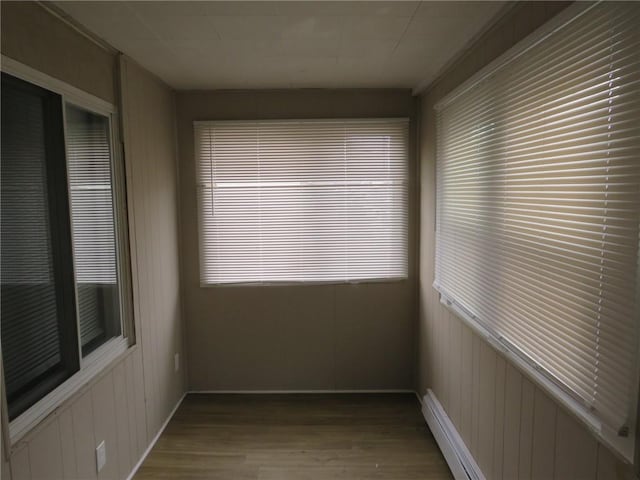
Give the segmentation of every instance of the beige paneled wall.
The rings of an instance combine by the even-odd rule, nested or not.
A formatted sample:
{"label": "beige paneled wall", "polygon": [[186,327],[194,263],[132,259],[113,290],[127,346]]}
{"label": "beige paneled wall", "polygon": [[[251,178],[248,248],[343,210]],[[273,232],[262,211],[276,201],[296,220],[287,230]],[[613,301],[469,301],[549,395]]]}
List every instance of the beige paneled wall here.
{"label": "beige paneled wall", "polygon": [[[76,479],[80,480],[125,479],[139,459],[150,441],[146,431],[144,382],[141,349],[136,347],[131,349],[117,362],[83,388],[30,432],[14,446],[10,460],[3,467],[2,479],[27,480]],[[98,476],[96,472],[95,448],[103,439],[107,448],[107,463]]]}
{"label": "beige paneled wall", "polygon": [[[193,120],[302,118],[411,117],[415,126],[414,99],[408,90],[291,90],[287,91],[242,91],[182,92],[177,97],[180,175],[182,252],[182,274],[189,360],[189,387],[198,390],[412,389],[414,376],[415,300],[416,276],[412,270],[409,280],[399,282],[345,285],[242,287],[199,287],[199,275]],[[414,221],[412,228],[410,265],[415,266]],[[415,214],[415,188],[412,188],[411,214]],[[412,182],[415,180],[412,148]]]}
{"label": "beige paneled wall", "polygon": [[[178,205],[174,93],[164,84],[133,62],[123,59],[120,65],[122,94],[124,107],[123,116],[125,156],[127,168],[130,233],[132,248],[132,262],[135,266],[133,275],[135,315],[137,319],[137,341],[143,351],[144,380],[147,399],[146,409],[148,437],[153,437],[185,390],[183,337],[181,320],[179,251],[178,242]],[[181,359],[179,371],[174,371],[174,354],[179,354]]]}
{"label": "beige paneled wall", "polygon": [[116,103],[116,56],[90,41],[83,35],[55,17],[43,7],[32,1],[1,1],[1,36],[2,54],[12,58],[33,68],[88,92],[111,103]]}
{"label": "beige paneled wall", "polygon": [[566,3],[534,3],[518,3],[421,97],[420,167],[421,217],[418,355],[418,385],[420,395],[425,395],[427,387],[433,390],[478,463],[487,479],[518,479],[565,480],[576,479],[609,480],[631,477],[629,469],[620,462],[579,423],[461,321],[458,317],[440,304],[438,294],[432,287],[434,277],[435,167],[436,119],[433,107],[443,96],[565,7]]}
{"label": "beige paneled wall", "polygon": [[[170,89],[136,65],[123,60],[122,77],[123,111],[129,221],[132,260],[133,290],[137,344],[74,395],[13,446],[9,462],[2,458],[2,480],[72,479],[85,480],[126,479],[170,412],[185,391],[184,357],[179,288],[177,183],[174,94]],[[111,102],[116,102],[117,57],[99,47],[34,2],[12,3],[2,2],[2,54],[21,62]],[[107,448],[107,464],[98,476],[95,464],[95,448],[103,439]],[[174,372],[174,353],[181,353],[181,369]]]}

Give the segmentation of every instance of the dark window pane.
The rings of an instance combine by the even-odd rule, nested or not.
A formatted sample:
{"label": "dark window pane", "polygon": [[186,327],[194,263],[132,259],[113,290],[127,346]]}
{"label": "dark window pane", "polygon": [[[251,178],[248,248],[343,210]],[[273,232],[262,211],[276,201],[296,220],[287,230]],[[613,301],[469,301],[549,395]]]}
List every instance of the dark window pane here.
{"label": "dark window pane", "polygon": [[60,99],[41,89],[3,75],[2,81],[1,156],[1,320],[2,350],[10,419],[15,417],[73,373],[78,368],[68,351],[78,347],[73,341],[74,325],[69,325],[65,318],[73,320],[72,298],[62,284],[70,271],[60,264],[60,257],[64,257],[64,235],[57,222],[65,218],[64,211],[59,210],[66,197],[64,188],[61,202],[57,201],[58,192],[56,186],[65,173],[53,171],[58,167],[52,159],[56,154],[56,143],[49,140],[61,123],[55,120],[55,101],[60,114]]}

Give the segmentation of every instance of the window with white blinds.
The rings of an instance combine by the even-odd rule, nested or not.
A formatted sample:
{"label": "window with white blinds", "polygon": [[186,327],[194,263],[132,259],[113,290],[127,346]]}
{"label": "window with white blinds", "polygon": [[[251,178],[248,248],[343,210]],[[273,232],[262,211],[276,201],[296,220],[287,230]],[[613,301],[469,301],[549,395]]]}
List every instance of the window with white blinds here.
{"label": "window with white blinds", "polygon": [[200,239],[200,272],[202,284],[302,282],[334,282],[405,278],[407,274],[408,119],[359,119],[355,120],[238,121],[194,122],[195,133]]}
{"label": "window with white blinds", "polygon": [[608,444],[632,460],[637,415],[639,296],[638,252],[640,208],[640,3],[604,3],[574,5],[566,22],[495,63],[437,105],[438,116],[436,288],[470,321],[479,323],[490,335],[575,399]]}
{"label": "window with white blinds", "polygon": [[115,233],[114,205],[112,187],[112,162],[109,118],[67,103],[65,110],[67,162],[76,287],[82,352],[86,355],[108,340],[121,333]]}
{"label": "window with white blinds", "polygon": [[43,377],[54,386],[69,377],[77,368],[77,363],[66,359],[64,353],[66,343],[77,350],[74,335],[68,335],[61,320],[65,316],[60,305],[69,298],[61,287],[65,281],[72,280],[69,270],[62,269],[55,258],[70,253],[55,241],[57,236],[55,219],[66,216],[51,200],[56,181],[51,172],[64,166],[63,160],[54,147],[48,147],[49,133],[52,129],[48,120],[60,116],[59,101],[58,96],[3,74],[1,94],[0,231],[0,319],[4,380],[9,418],[14,418],[28,408],[33,401],[32,388]]}
{"label": "window with white blinds", "polygon": [[126,233],[119,228],[123,224],[122,171],[112,148],[114,110],[111,105],[9,60],[3,60],[1,97],[0,220],[0,324],[9,436],[14,443],[127,348],[127,339],[122,335],[124,315],[121,281],[122,263]]}

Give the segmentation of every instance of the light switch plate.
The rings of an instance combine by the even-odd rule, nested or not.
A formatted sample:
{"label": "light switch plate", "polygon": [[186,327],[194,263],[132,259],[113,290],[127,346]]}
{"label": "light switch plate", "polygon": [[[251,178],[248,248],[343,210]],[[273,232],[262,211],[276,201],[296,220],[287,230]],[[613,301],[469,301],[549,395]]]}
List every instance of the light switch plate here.
{"label": "light switch plate", "polygon": [[179,353],[175,353],[174,358],[174,368],[175,372],[178,372],[179,368]]}
{"label": "light switch plate", "polygon": [[106,449],[105,442],[103,441],[97,446],[96,451],[96,460],[97,472],[100,472],[103,467],[105,466],[106,462]]}

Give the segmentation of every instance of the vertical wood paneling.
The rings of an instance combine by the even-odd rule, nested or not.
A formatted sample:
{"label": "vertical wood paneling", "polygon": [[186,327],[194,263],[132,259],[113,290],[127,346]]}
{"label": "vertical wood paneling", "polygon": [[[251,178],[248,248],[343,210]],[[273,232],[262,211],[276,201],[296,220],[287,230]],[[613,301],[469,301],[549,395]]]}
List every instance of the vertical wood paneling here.
{"label": "vertical wood paneling", "polygon": [[495,411],[494,434],[493,459],[493,478],[496,480],[503,480],[503,475],[504,436],[505,410],[506,367],[506,362],[500,355],[496,355],[495,373]]}
{"label": "vertical wood paneling", "polygon": [[[433,346],[432,323],[426,320],[430,315],[426,305],[420,302],[419,309],[419,324],[424,326],[417,332],[420,337],[416,342],[420,345],[426,345],[428,348],[422,348],[417,350],[417,360],[418,358],[417,372],[418,378],[424,378],[427,385],[433,385],[433,381],[435,369],[434,367]],[[424,284],[420,284],[420,291],[419,295],[423,297],[427,294]]]}
{"label": "vertical wood paneling", "polygon": [[[144,413],[147,419],[143,445],[155,435],[184,390],[183,374],[173,370],[173,353],[182,353],[182,329],[180,312],[178,246],[177,191],[174,93],[130,60],[123,58],[121,62],[123,95],[125,99],[125,153],[130,162],[132,185],[128,187],[136,246],[135,256],[138,272],[137,298],[140,326],[139,342],[142,348],[142,376],[136,371],[137,380],[142,380],[144,387]],[[182,363],[187,359],[181,354]],[[138,445],[141,437],[138,432]]]}
{"label": "vertical wood paneling", "polygon": [[461,355],[462,363],[460,380],[461,386],[461,427],[460,432],[463,438],[470,439],[472,434],[472,420],[473,404],[470,400],[472,396],[473,366],[473,334],[467,326],[462,325],[461,334]]}
{"label": "vertical wood paneling", "polygon": [[11,472],[12,480],[31,480],[31,476],[29,454],[29,450],[26,444],[25,445],[13,453],[11,459]]}
{"label": "vertical wood paneling", "polygon": [[461,324],[454,315],[450,315],[448,320],[449,324],[449,341],[448,348],[451,353],[450,358],[450,365],[449,386],[450,400],[449,415],[456,428],[460,429],[461,423],[461,405],[462,401],[461,394],[462,383],[460,378],[462,373],[461,368],[462,357],[461,346]]}
{"label": "vertical wood paneling", "polygon": [[[450,321],[450,311],[443,309],[439,309],[441,312],[440,322],[441,320],[440,338],[439,342],[441,346],[441,353],[447,354],[449,347],[449,330],[451,322]],[[451,406],[450,403],[450,386],[451,376],[448,371],[443,369],[441,376],[441,381],[442,383],[441,390],[443,397],[443,405],[446,405],[445,409],[449,410]],[[448,360],[450,357],[446,356]]]}
{"label": "vertical wood paneling", "polygon": [[472,364],[473,368],[472,373],[472,389],[471,396],[472,404],[471,443],[470,448],[472,453],[477,460],[479,457],[479,444],[481,440],[479,434],[479,419],[481,414],[480,407],[480,360],[481,340],[473,333],[472,340]]}
{"label": "vertical wood paneling", "polygon": [[[437,395],[440,396],[443,391],[443,378],[446,370],[441,363],[447,359],[442,350],[442,336],[441,332],[443,327],[443,323],[440,318],[443,314],[442,309],[438,308],[438,303],[433,303],[431,309],[432,318],[436,319],[432,324],[433,345],[435,370],[433,388]],[[435,292],[432,292],[432,301],[435,302]]]}
{"label": "vertical wood paneling", "polygon": [[91,391],[87,391],[79,399],[75,401],[71,408],[73,427],[73,431],[76,448],[76,465],[78,478],[85,480],[92,480],[97,478],[95,463],[95,449],[96,445],[95,440],[93,424],[93,416],[92,395]]}
{"label": "vertical wood paneling", "polygon": [[92,403],[95,443],[96,447],[104,440],[107,456],[107,461],[105,465],[98,475],[98,480],[117,479],[119,475],[119,459],[117,443],[116,416],[114,397],[113,375],[110,372],[97,382],[92,390]]}
{"label": "vertical wood paneling", "polygon": [[496,397],[495,399],[496,354],[492,347],[485,342],[481,342],[480,347],[479,378],[479,393],[478,410],[479,414],[478,423],[478,445],[476,458],[481,469],[488,478],[494,478],[493,468],[494,464],[493,454],[494,450],[495,422],[495,417]]}
{"label": "vertical wood paneling", "polygon": [[431,372],[430,383],[430,387],[435,391],[439,381],[440,369],[438,365],[438,347],[437,342],[439,339],[437,333],[437,322],[429,320],[434,318],[436,310],[434,306],[436,301],[435,292],[432,288],[428,288],[425,295],[429,298],[429,302],[424,304],[426,327],[428,334],[428,349],[424,349],[425,354],[431,363],[428,367]]}
{"label": "vertical wood paneling", "polygon": [[64,474],[63,467],[60,432],[57,418],[53,418],[48,424],[39,427],[38,431],[29,442],[29,455],[31,475],[32,480],[46,480],[63,478]]}
{"label": "vertical wood paneling", "polygon": [[69,479],[77,479],[76,453],[76,449],[75,445],[76,441],[73,430],[73,421],[71,408],[67,408],[61,412],[58,418],[60,437],[60,445],[62,452],[62,461],[64,474],[64,478]]}
{"label": "vertical wood paneling", "polygon": [[125,365],[125,375],[127,399],[128,419],[127,423],[129,435],[129,441],[131,457],[131,463],[135,465],[135,460],[141,456],[142,452],[139,448],[137,433],[138,429],[138,423],[141,423],[141,420],[137,418],[137,408],[134,378],[134,355],[130,355],[126,358]]}
{"label": "vertical wood paneling", "polygon": [[9,462],[4,459],[4,455],[3,453],[2,462],[2,470],[0,474],[0,477],[6,480],[11,480],[11,465],[9,465]]}
{"label": "vertical wood paneling", "polygon": [[534,400],[534,418],[532,446],[532,480],[547,480],[554,478],[556,425],[556,418],[557,408],[554,402],[544,393],[540,389],[535,389]]}
{"label": "vertical wood paneling", "polygon": [[554,476],[558,480],[596,480],[597,470],[597,460],[598,446],[597,442],[584,427],[562,409],[558,409],[557,415],[555,440],[556,444]]}
{"label": "vertical wood paneling", "polygon": [[633,468],[618,461],[608,449],[601,445],[598,446],[597,461],[597,480],[637,480],[637,476],[634,475]]}
{"label": "vertical wood paneling", "polygon": [[132,355],[133,363],[133,374],[135,393],[136,422],[138,446],[138,455],[145,451],[146,447],[153,437],[147,439],[147,417],[146,400],[144,390],[145,387],[142,361],[142,351],[139,350]]}
{"label": "vertical wood paneling", "polygon": [[139,162],[133,161],[141,155],[139,145],[129,141],[130,133],[126,127],[138,120],[134,117],[136,103],[138,99],[135,93],[128,88],[124,88],[127,74],[127,64],[120,61],[120,90],[122,107],[121,114],[123,141],[127,147],[124,152],[127,183],[127,208],[129,224],[130,255],[132,266],[132,295],[137,349],[127,359],[128,367],[126,371],[128,382],[131,386],[129,394],[133,412],[131,419],[130,429],[136,459],[140,456],[147,442],[146,428],[147,420],[144,395],[144,376],[142,371],[141,358],[143,346],[143,306],[141,301],[142,293],[147,285],[147,271],[140,266],[145,264],[141,259],[145,253],[145,239],[137,235],[142,220],[136,217],[137,206],[145,197],[141,195],[143,190],[138,178]]}
{"label": "vertical wood paneling", "polygon": [[[163,393],[159,387],[161,363],[158,347],[158,335],[164,320],[159,314],[158,290],[162,287],[159,268],[158,241],[154,236],[161,233],[154,201],[160,202],[162,198],[155,198],[161,186],[157,179],[159,171],[163,166],[164,152],[157,156],[157,142],[162,141],[154,131],[153,118],[159,118],[160,106],[149,101],[155,92],[155,85],[150,85],[138,76],[138,68],[129,65],[130,78],[138,78],[135,92],[140,104],[136,106],[137,122],[129,141],[144,143],[144,154],[138,159],[144,180],[143,194],[146,201],[140,213],[144,219],[146,262],[143,267],[148,273],[147,287],[148,285],[147,297],[140,299],[147,305],[147,312],[142,318],[145,324],[143,331],[147,341],[143,361],[145,376],[148,417],[147,430],[148,438],[153,438],[162,423],[161,412],[164,401]],[[150,327],[155,322],[155,328]],[[157,281],[153,282],[154,277]]]}
{"label": "vertical wood paneling", "polygon": [[504,424],[503,467],[503,478],[508,479],[514,479],[518,477],[519,471],[520,427],[521,423],[522,377],[518,371],[513,366],[508,364],[506,367],[505,384]]}
{"label": "vertical wood paneling", "polygon": [[522,382],[521,403],[519,441],[519,455],[518,478],[522,480],[527,480],[531,478],[532,447],[533,441],[533,424],[534,418],[535,388],[531,382],[523,378]]}
{"label": "vertical wood paneling", "polygon": [[9,462],[7,461],[3,458],[2,460],[1,471],[0,475],[2,479],[7,480],[11,480],[11,468]]}
{"label": "vertical wood paneling", "polygon": [[131,458],[131,448],[129,428],[129,411],[127,399],[127,393],[125,369],[125,362],[122,362],[113,369],[114,402],[116,417],[116,446],[118,451],[119,467],[119,478],[126,478],[133,465]]}
{"label": "vertical wood paneling", "polygon": [[155,169],[148,163],[152,153],[148,149],[152,142],[148,135],[148,120],[143,110],[144,91],[141,84],[133,79],[138,69],[129,62],[121,62],[125,75],[122,87],[128,101],[126,105],[128,122],[124,124],[126,154],[133,164],[133,181],[135,188],[130,189],[133,202],[134,222],[133,222],[137,240],[137,258],[139,274],[138,299],[141,330],[138,338],[142,349],[143,375],[145,397],[146,431],[145,438],[149,441],[155,434],[157,422],[156,408],[157,401],[155,383],[155,361],[156,353],[154,343],[155,329],[151,328],[154,318],[153,314],[154,300],[153,277],[153,245],[151,237],[152,221],[148,213],[152,207],[148,206],[150,200],[147,193],[151,187],[150,177]]}

